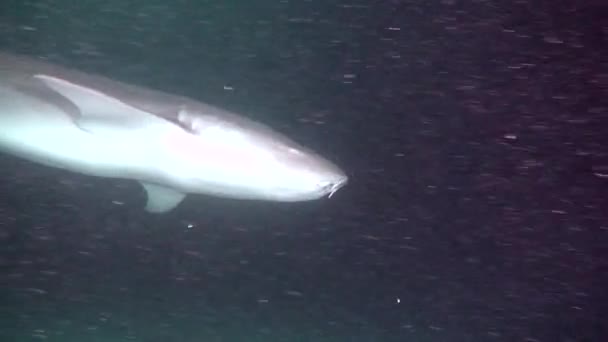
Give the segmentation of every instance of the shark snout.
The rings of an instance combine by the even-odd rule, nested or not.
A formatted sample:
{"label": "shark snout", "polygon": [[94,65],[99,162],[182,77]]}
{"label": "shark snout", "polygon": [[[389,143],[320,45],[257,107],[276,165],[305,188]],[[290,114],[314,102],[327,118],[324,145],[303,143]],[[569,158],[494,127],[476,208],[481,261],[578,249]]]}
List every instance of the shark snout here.
{"label": "shark snout", "polygon": [[327,195],[330,199],[333,195],[335,193],[341,188],[346,185],[348,181],[348,176],[344,175],[340,178],[336,178],[336,180],[328,182],[322,187],[324,187],[324,191]]}
{"label": "shark snout", "polygon": [[328,196],[330,198],[340,189],[345,186],[348,182],[348,176],[341,170],[333,165],[330,172],[324,173],[323,179],[317,183],[321,193]]}

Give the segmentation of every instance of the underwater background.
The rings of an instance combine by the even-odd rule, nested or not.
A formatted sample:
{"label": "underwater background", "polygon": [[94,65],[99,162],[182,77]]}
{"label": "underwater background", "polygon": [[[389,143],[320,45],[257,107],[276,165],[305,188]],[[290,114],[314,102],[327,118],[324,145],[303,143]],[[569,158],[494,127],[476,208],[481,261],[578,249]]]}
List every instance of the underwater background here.
{"label": "underwater background", "polygon": [[0,50],[40,57],[88,72],[201,100],[264,122],[335,161],[349,174],[349,184],[328,200],[292,204],[238,201],[191,195],[173,212],[156,216],[143,211],[144,193],[136,182],[88,177],[30,163],[0,154],[0,342],[55,341],[59,342],[368,341],[468,341],[591,342],[608,341],[608,6],[602,1],[466,1],[262,0],[257,1],[129,0],[3,0],[0,4]]}

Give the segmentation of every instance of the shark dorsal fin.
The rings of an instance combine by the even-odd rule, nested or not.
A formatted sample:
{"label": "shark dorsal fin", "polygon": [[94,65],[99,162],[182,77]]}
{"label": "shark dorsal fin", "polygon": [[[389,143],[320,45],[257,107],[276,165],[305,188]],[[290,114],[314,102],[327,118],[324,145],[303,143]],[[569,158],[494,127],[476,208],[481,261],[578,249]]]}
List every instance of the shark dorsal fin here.
{"label": "shark dorsal fin", "polygon": [[131,106],[120,100],[95,89],[68,81],[58,77],[41,74],[32,76],[41,81],[49,88],[59,94],[74,105],[78,110],[78,115],[74,120],[77,126],[83,130],[95,134],[106,134],[110,132],[114,134],[119,133],[125,129],[131,131],[143,125],[148,125],[163,122],[151,114]]}

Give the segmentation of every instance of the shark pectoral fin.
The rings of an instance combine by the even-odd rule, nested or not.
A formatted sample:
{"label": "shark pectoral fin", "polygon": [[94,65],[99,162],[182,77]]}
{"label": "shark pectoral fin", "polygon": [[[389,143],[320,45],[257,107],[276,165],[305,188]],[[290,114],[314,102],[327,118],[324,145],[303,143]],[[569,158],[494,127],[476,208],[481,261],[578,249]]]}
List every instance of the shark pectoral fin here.
{"label": "shark pectoral fin", "polygon": [[62,96],[79,109],[79,116],[74,119],[77,126],[84,130],[94,134],[99,133],[106,133],[110,132],[114,134],[122,130],[131,130],[142,125],[146,125],[146,121],[154,120],[154,116],[149,113],[142,111],[100,91],[67,81],[63,79],[43,74],[37,74],[32,77],[40,80],[49,88]]}
{"label": "shark pectoral fin", "polygon": [[169,188],[150,183],[140,182],[146,191],[147,197],[147,203],[145,209],[146,211],[156,213],[161,213],[169,211],[176,207],[183,200],[186,195],[182,193]]}

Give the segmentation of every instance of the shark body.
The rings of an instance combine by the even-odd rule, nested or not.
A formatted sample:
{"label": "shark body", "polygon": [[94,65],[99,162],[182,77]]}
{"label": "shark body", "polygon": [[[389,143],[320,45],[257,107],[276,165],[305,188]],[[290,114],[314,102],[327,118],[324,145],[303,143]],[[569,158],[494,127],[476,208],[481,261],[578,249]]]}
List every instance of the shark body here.
{"label": "shark body", "polygon": [[289,202],[312,200],[332,195],[347,182],[347,176],[338,166],[267,126],[231,112],[189,98],[129,84],[51,64],[34,58],[0,53],[0,151],[45,165],[93,176],[136,180],[143,185],[148,196],[146,210],[153,212],[165,212],[175,208],[189,192],[230,198]]}

